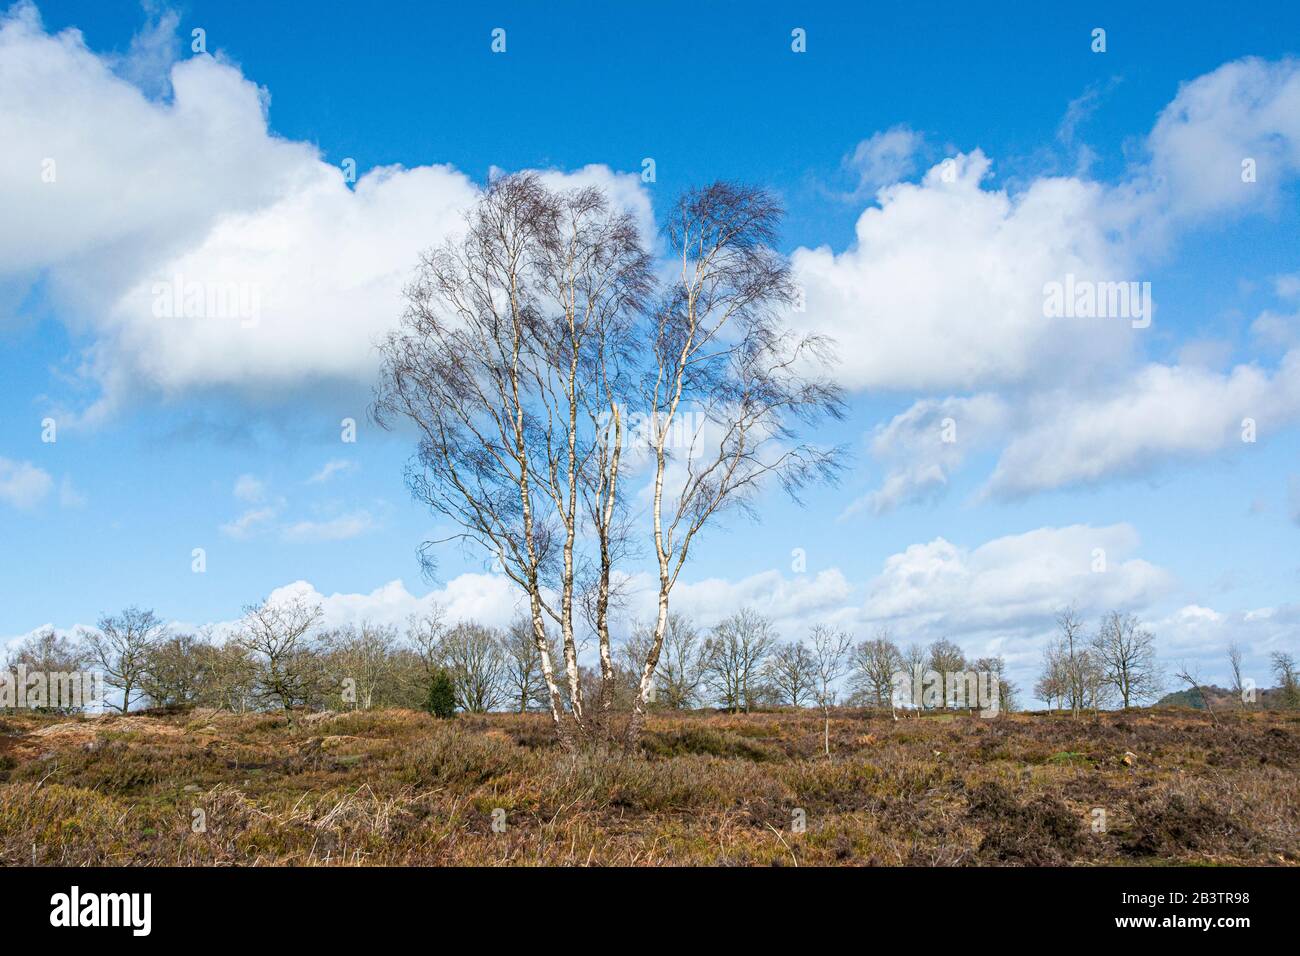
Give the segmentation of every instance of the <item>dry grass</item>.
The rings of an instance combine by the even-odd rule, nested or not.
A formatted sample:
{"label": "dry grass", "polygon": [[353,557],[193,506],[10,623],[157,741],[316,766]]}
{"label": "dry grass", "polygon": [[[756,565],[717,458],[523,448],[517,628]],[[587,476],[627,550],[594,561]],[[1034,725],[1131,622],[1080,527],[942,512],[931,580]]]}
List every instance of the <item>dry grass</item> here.
{"label": "dry grass", "polygon": [[[395,711],[299,716],[219,713],[67,719],[25,715],[0,719],[0,863],[143,865],[496,865],[621,865],[1300,864],[1300,716],[1279,712],[1226,715],[1218,728],[1192,710],[1111,714],[1075,721],[1066,716],[1018,715],[990,720],[956,714],[904,720],[845,710],[832,719],[832,758],[821,756],[821,720],[812,713],[652,717],[641,753],[564,753],[553,744],[546,716],[491,715],[440,722],[420,713]],[[1094,832],[1095,809],[1105,811],[1105,832]]]}

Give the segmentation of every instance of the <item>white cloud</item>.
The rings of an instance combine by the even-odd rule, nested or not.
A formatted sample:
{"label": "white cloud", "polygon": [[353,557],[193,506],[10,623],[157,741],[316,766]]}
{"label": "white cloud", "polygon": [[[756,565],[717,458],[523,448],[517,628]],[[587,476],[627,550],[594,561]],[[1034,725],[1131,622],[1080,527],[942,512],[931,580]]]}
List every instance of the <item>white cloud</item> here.
{"label": "white cloud", "polygon": [[[783,641],[803,638],[814,624],[823,623],[847,629],[860,640],[885,627],[899,643],[930,642],[942,636],[956,641],[969,656],[1003,655],[1009,662],[1013,678],[1027,690],[1058,611],[1071,603],[1091,622],[1114,609],[1147,614],[1170,594],[1176,584],[1171,573],[1137,556],[1140,542],[1136,531],[1126,523],[1109,526],[1045,527],[967,547],[939,538],[910,546],[884,559],[880,572],[863,581],[850,581],[838,567],[799,575],[770,570],[736,580],[717,578],[681,582],[672,592],[672,609],[709,628],[741,607],[752,607],[772,620]],[[650,575],[636,575],[628,583],[630,596],[623,624],[651,619],[655,583]]]}
{"label": "white cloud", "polygon": [[878,515],[902,504],[936,496],[946,490],[950,476],[972,453],[990,444],[1005,428],[1012,411],[1001,398],[992,394],[980,394],[968,398],[928,399],[919,401],[884,425],[877,426],[870,444],[871,455],[877,460],[889,463],[889,468],[881,487],[852,503],[844,512],[845,517],[867,508]]}
{"label": "white cloud", "polygon": [[[1294,651],[1294,633],[1300,624],[1300,605],[1294,604],[1235,612],[1224,612],[1193,604],[1181,607],[1172,613],[1148,620],[1148,627],[1156,635],[1158,656],[1167,665],[1192,664],[1206,681],[1227,687],[1229,678],[1227,651],[1229,644],[1236,642],[1243,650],[1244,676],[1252,678],[1261,689],[1276,684],[1269,666],[1269,655],[1275,650]],[[1184,689],[1170,686],[1171,691]]]}
{"label": "white cloud", "polygon": [[20,462],[0,457],[0,500],[16,508],[25,510],[35,507],[48,496],[54,485],[53,479],[47,472],[31,463],[24,461]]}
{"label": "white cloud", "polygon": [[328,481],[332,476],[356,468],[356,462],[345,459],[332,459],[326,463],[308,479],[308,483],[322,483]]}
{"label": "white cloud", "polygon": [[367,511],[357,511],[321,521],[303,520],[287,526],[282,530],[282,535],[285,540],[296,542],[327,541],[340,541],[355,538],[373,529],[376,523]]}
{"label": "white cloud", "polygon": [[[1300,346],[1300,312],[1282,312],[1272,309],[1265,309],[1251,325],[1251,333],[1264,344],[1280,348],[1292,348]],[[1274,282],[1274,289],[1279,300],[1287,300],[1293,304],[1300,299],[1300,273],[1276,276]]]}
{"label": "white cloud", "polygon": [[[977,394],[921,400],[877,435],[876,453],[891,465],[881,487],[849,508],[879,511],[941,493],[974,446],[935,448],[918,429],[945,405],[1001,400],[1014,412],[1000,425],[985,423],[983,439],[1016,434],[990,486],[995,491],[1014,494],[1141,470],[1182,455],[1204,455],[1224,448],[1244,416],[1284,427],[1297,418],[1295,376],[1300,358],[1288,355],[1275,373],[1246,364],[1225,375],[1204,368],[1194,349],[1181,366],[1143,362],[1140,345],[1154,340],[1123,319],[1061,319],[1044,317],[1044,286],[1070,275],[1097,281],[1139,281],[1180,235],[1201,224],[1275,204],[1300,167],[1300,60],[1231,62],[1184,85],[1157,119],[1145,143],[1145,156],[1115,185],[1075,176],[1042,176],[1013,192],[986,186],[993,165],[979,148],[931,168],[921,181],[884,187],[857,223],[855,245],[838,254],[827,248],[795,250],[792,263],[808,307],[795,321],[838,340],[839,376],[848,388]],[[1299,322],[1286,311],[1268,311],[1256,321],[1259,340],[1294,349]],[[1283,276],[1276,285],[1279,298],[1300,289],[1300,280]],[[1063,140],[1071,142],[1079,106],[1074,103],[1063,127]],[[1242,182],[1244,158],[1255,160],[1258,181]]]}
{"label": "white cloud", "polygon": [[1251,333],[1264,345],[1277,348],[1293,348],[1300,344],[1300,313],[1281,313],[1267,308],[1259,314],[1250,327]]}
{"label": "white cloud", "polygon": [[[862,614],[869,620],[888,621],[908,629],[920,629],[936,635],[976,632],[1007,627],[1015,630],[1046,621],[1063,605],[1073,603],[1084,612],[1147,606],[1173,587],[1169,573],[1133,555],[1139,543],[1137,532],[1127,523],[1103,527],[1083,525],[1044,528],[997,538],[975,548],[961,547],[942,538],[912,546],[886,560],[882,573],[870,583]],[[1104,561],[1104,571],[1098,561],[1098,548]]]}
{"label": "white cloud", "polygon": [[[1290,57],[1274,62],[1251,57],[1224,64],[1217,69],[1182,85],[1173,101],[1162,112],[1146,142],[1151,160],[1118,195],[1119,199],[1148,206],[1141,210],[1146,225],[1163,218],[1169,224],[1200,220],[1239,208],[1266,206],[1282,196],[1281,186],[1300,169],[1300,61]],[[1243,181],[1243,161],[1253,159],[1257,174],[1255,182]]]}
{"label": "white cloud", "polygon": [[221,533],[229,537],[239,540],[247,539],[262,529],[275,518],[277,513],[276,509],[269,507],[251,509],[246,511],[233,521],[220,526]]}
{"label": "white cloud", "polygon": [[[151,100],[105,57],[88,50],[79,31],[45,34],[33,5],[21,4],[0,22],[0,117],[4,117],[6,146],[0,153],[0,207],[25,229],[0,231],[0,301],[15,301],[41,275],[62,316],[94,339],[83,369],[101,388],[101,399],[85,416],[102,416],[144,389],[174,396],[206,388],[233,389],[248,396],[310,388],[323,382],[370,383],[378,365],[373,341],[395,324],[402,310],[401,291],[422,251],[457,231],[478,188],[467,176],[445,165],[374,168],[349,187],[340,168],[325,162],[316,146],[280,139],[267,129],[267,94],[227,62],[200,54],[170,67],[171,101]],[[590,165],[571,174],[546,173],[552,184],[602,183],[644,222],[650,221],[650,203],[637,177]],[[161,23],[134,55],[134,62],[162,63]],[[41,182],[44,159],[55,160],[56,182]]]}
{"label": "white cloud", "polygon": [[982,187],[992,163],[979,149],[932,167],[919,184],[899,184],[880,190],[880,206],[867,209],[857,222],[855,246],[838,255],[828,248],[795,250],[792,260],[795,277],[806,292],[806,311],[798,316],[809,329],[837,339],[841,381],[850,388],[907,390],[970,389],[1035,380],[1047,374],[1066,372],[1073,378],[1093,366],[1123,362],[1131,347],[1132,329],[1123,321],[1044,318],[1043,285],[1068,274],[1129,279],[1127,262],[1108,239],[1097,211],[1104,198],[1104,187],[1072,178],[1039,179],[1019,196]]}
{"label": "white cloud", "polygon": [[354,625],[366,621],[403,628],[411,616],[427,614],[436,604],[444,607],[448,622],[472,620],[494,627],[505,627],[526,602],[518,589],[503,575],[466,573],[450,580],[442,587],[418,596],[409,591],[401,580],[394,580],[368,593],[343,593],[323,594],[306,581],[297,581],[274,590],[267,598],[273,603],[299,599],[310,605],[321,605],[323,627]]}
{"label": "white cloud", "polygon": [[1254,419],[1259,439],[1300,419],[1300,352],[1290,352],[1273,375],[1255,365],[1241,365],[1224,374],[1194,367],[1150,365],[1102,396],[1082,396],[1066,391],[1040,395],[1033,401],[1022,427],[1004,451],[987,486],[991,493],[1006,496],[1100,480],[1114,475],[1137,474],[1177,457],[1203,456],[1230,446],[1251,447],[1242,441],[1244,419]]}
{"label": "white cloud", "polygon": [[[404,628],[411,617],[427,614],[437,605],[443,608],[447,622],[476,621],[492,627],[504,628],[527,605],[526,598],[505,575],[465,573],[423,594],[414,593],[400,580],[391,581],[369,592],[345,592],[323,593],[307,581],[298,580],[272,590],[265,598],[275,604],[300,599],[309,606],[319,605],[322,612],[321,627],[330,628],[370,622]],[[239,618],[208,623],[214,639],[225,640],[238,629]],[[53,626],[48,624],[22,634],[0,639],[0,651]],[[200,628],[196,623],[172,620],[168,625],[173,632],[195,632]],[[75,637],[85,625],[78,624],[56,630],[61,636]]]}
{"label": "white cloud", "polygon": [[857,178],[856,188],[849,198],[858,199],[869,197],[882,187],[896,183],[910,175],[915,167],[916,154],[921,147],[924,138],[918,133],[902,125],[874,134],[857,145],[851,155],[845,158],[843,165]]}
{"label": "white cloud", "polygon": [[[788,577],[775,570],[762,572],[737,581],[715,578],[680,583],[672,592],[672,608],[705,626],[712,626],[742,607],[750,607],[769,617],[782,629],[803,629],[812,617],[829,614],[841,608],[852,595],[852,589],[840,570],[833,568],[816,573]],[[638,575],[633,582],[638,598],[632,615],[637,621],[653,619],[657,581],[646,575]]]}
{"label": "white cloud", "polygon": [[[7,144],[0,152],[0,206],[23,230],[0,230],[0,302],[19,301],[38,279],[72,331],[92,341],[81,369],[100,386],[92,418],[148,390],[174,397],[210,387],[254,396],[372,380],[378,359],[371,345],[401,314],[400,290],[421,250],[456,232],[479,187],[464,174],[445,165],[371,168],[352,188],[315,145],[278,138],[266,125],[269,94],[220,57],[196,56],[174,62],[176,17],[154,14],[125,58],[95,54],[77,30],[47,34],[33,5],[21,2],[0,20],[0,110]],[[1139,161],[1114,185],[1074,176],[1043,176],[1014,191],[989,186],[992,161],[977,147],[929,170],[919,183],[888,182],[909,174],[921,136],[898,126],[862,141],[850,163],[878,198],[860,217],[851,249],[796,249],[792,262],[808,306],[797,322],[837,338],[841,380],[850,388],[959,393],[923,400],[888,426],[896,440],[877,449],[889,469],[880,488],[852,507],[880,511],[943,491],[975,443],[934,451],[903,437],[912,419],[945,405],[1007,402],[995,389],[1024,389],[1027,431],[1007,447],[989,489],[1006,495],[1101,478],[1165,458],[1213,452],[1231,439],[1227,413],[1292,420],[1294,357],[1274,374],[1246,365],[1227,374],[1142,361],[1142,336],[1124,320],[1044,318],[1043,285],[1070,275],[1116,281],[1135,279],[1181,234],[1198,223],[1274,204],[1300,165],[1300,61],[1233,61],[1184,85],[1155,121]],[[552,185],[601,184],[653,234],[653,210],[638,177],[595,166],[544,175]],[[1142,419],[1114,395],[1154,406],[1164,395],[1213,412],[1209,421]],[[1286,310],[1264,312],[1255,323],[1260,341],[1294,348],[1295,324]],[[218,315],[196,314],[185,302],[188,285],[212,300]],[[1067,142],[1086,98],[1072,105],[1062,129]],[[989,419],[970,438],[993,442],[999,423]],[[1242,159],[1255,160],[1257,182],[1242,182]],[[1280,297],[1300,287],[1295,276],[1278,279]],[[46,159],[55,162],[55,182],[42,182]],[[1096,434],[1113,425],[1120,436],[1108,441]]]}

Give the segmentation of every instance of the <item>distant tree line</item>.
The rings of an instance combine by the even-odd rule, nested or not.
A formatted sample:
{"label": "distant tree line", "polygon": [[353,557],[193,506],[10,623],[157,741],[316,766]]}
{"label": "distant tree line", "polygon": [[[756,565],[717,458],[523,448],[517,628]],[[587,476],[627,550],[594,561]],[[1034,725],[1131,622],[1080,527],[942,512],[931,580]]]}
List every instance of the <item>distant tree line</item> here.
{"label": "distant tree line", "polygon": [[1270,677],[1278,683],[1275,689],[1258,687],[1242,673],[1243,650],[1234,642],[1227,648],[1231,686],[1225,690],[1205,684],[1192,666],[1180,663],[1173,676],[1189,690],[1162,696],[1169,679],[1156,655],[1155,636],[1137,617],[1116,611],[1106,614],[1090,634],[1079,612],[1070,607],[1057,614],[1057,637],[1045,647],[1040,675],[1033,694],[1052,708],[1079,714],[1118,706],[1124,708],[1156,702],[1185,703],[1213,711],[1214,701],[1219,698],[1242,710],[1254,705],[1292,709],[1300,707],[1300,688],[1294,656],[1280,650],[1270,654]]}
{"label": "distant tree line", "polygon": [[[99,671],[107,689],[104,708],[124,713],[134,709],[214,707],[239,712],[253,710],[420,708],[442,713],[550,710],[549,692],[531,618],[523,614],[502,630],[471,621],[448,622],[440,607],[410,619],[404,629],[367,622],[341,627],[323,627],[320,608],[300,600],[251,604],[231,632],[219,639],[209,627],[194,633],[172,631],[153,611],[131,607],[69,637],[47,628],[11,649],[7,665],[24,664],[29,672]],[[672,613],[666,624],[648,705],[657,711],[715,707],[735,712],[774,707],[817,707],[827,715],[835,705],[887,708],[897,703],[898,675],[924,672],[986,671],[999,677],[999,707],[1013,710],[1016,693],[1001,658],[968,659],[947,639],[900,649],[885,630],[857,643],[847,631],[816,624],[808,641],[783,641],[771,621],[753,609],[743,608],[710,629],[701,628],[682,614]],[[609,661],[616,707],[629,706],[640,692],[644,657],[653,638],[653,622],[634,627]],[[599,669],[579,665],[580,687],[597,694],[604,680]]]}
{"label": "distant tree line", "polygon": [[[403,707],[438,712],[549,711],[549,692],[531,618],[523,614],[502,630],[471,621],[449,622],[440,607],[409,620],[405,628],[370,623],[324,628],[319,606],[292,600],[248,606],[236,627],[221,640],[207,627],[195,633],[175,633],[152,611],[131,607],[69,637],[47,628],[10,649],[7,666],[48,673],[94,671],[104,674],[107,710],[210,707],[235,711]],[[931,700],[913,695],[925,675],[984,674],[996,679],[997,710],[1017,710],[1019,693],[1000,656],[969,658],[948,639],[900,646],[884,628],[858,641],[846,630],[815,624],[806,640],[783,640],[770,618],[744,607],[709,629],[677,612],[668,615],[648,707],[668,711],[712,707],[738,712],[784,707],[829,709],[842,705],[883,709],[973,707],[951,697],[950,687]],[[1079,712],[1149,703],[1165,687],[1152,633],[1131,615],[1108,614],[1089,635],[1075,610],[1058,615],[1059,636],[1045,649],[1042,673],[1033,693],[1051,707]],[[615,707],[629,706],[640,692],[645,654],[653,639],[653,622],[634,627],[609,661]],[[1230,647],[1233,687],[1226,691],[1204,685],[1183,666],[1178,676],[1191,687],[1188,700],[1199,706],[1229,695],[1246,705],[1251,687],[1241,671],[1241,649]],[[1292,655],[1274,652],[1271,672],[1278,686],[1266,692],[1267,706],[1300,707],[1300,682]],[[601,669],[579,665],[580,687],[597,694],[603,683]]]}

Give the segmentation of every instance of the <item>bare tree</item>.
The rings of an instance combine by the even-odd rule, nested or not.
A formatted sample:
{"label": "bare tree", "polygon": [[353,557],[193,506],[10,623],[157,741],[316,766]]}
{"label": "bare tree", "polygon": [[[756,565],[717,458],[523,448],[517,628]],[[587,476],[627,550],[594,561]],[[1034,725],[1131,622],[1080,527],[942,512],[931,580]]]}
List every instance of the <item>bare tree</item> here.
{"label": "bare tree", "polygon": [[[527,594],[555,726],[572,743],[561,718],[567,697],[572,729],[588,737],[607,733],[616,678],[608,627],[615,563],[628,549],[628,513],[619,491],[625,450],[649,458],[653,473],[653,538],[659,570],[658,612],[625,739],[637,739],[668,626],[669,596],[695,536],[716,513],[745,505],[769,477],[793,493],[810,480],[832,476],[836,454],[797,440],[796,425],[842,411],[838,389],[817,372],[829,355],[823,339],[790,335],[778,322],[777,309],[791,298],[788,268],[771,249],[781,209],[763,190],[720,184],[686,194],[669,217],[668,240],[682,264],[680,277],[649,313],[650,264],[630,215],[614,211],[596,189],[549,192],[534,175],[498,178],[474,207],[464,237],[424,256],[400,328],[384,342],[384,369],[372,414],[381,425],[410,419],[422,435],[418,454],[407,474],[413,495],[458,526],[454,538],[478,546]],[[602,677],[599,703],[590,714],[579,669],[574,607],[585,611],[597,638]],[[559,626],[568,694],[561,694],[544,637],[547,617]],[[638,392],[650,427],[633,430],[629,405]]]}
{"label": "bare tree", "polygon": [[264,702],[274,702],[286,710],[313,703],[321,692],[324,674],[321,660],[311,645],[321,614],[320,605],[309,605],[299,597],[275,603],[268,600],[256,605],[247,606],[235,639],[236,643],[247,651],[255,669],[255,695]]}
{"label": "bare tree", "polygon": [[1084,693],[1080,659],[1083,644],[1084,624],[1073,606],[1059,611],[1056,621],[1061,634],[1061,646],[1063,653],[1061,665],[1068,698],[1073,716],[1077,719],[1083,706]]}
{"label": "bare tree", "polygon": [[787,263],[772,250],[782,210],[776,199],[762,189],[721,182],[683,194],[667,217],[665,234],[678,274],[651,319],[652,365],[645,377],[643,399],[649,420],[648,441],[653,473],[651,514],[658,575],[657,616],[650,654],[644,665],[627,736],[631,742],[639,733],[667,625],[671,593],[697,534],[717,515],[732,510],[747,511],[755,493],[771,478],[794,497],[807,482],[834,477],[839,454],[798,439],[797,426],[842,413],[841,392],[823,373],[831,358],[827,341],[819,337],[794,335],[781,324],[779,310],[788,306],[794,295]]}
{"label": "bare tree", "polygon": [[524,713],[532,706],[546,704],[546,687],[541,668],[541,657],[533,634],[532,623],[525,615],[516,618],[508,627],[502,642],[505,657],[502,677],[508,697],[517,703],[519,713]]}
{"label": "bare tree", "polygon": [[141,679],[141,688],[152,705],[167,707],[191,707],[197,703],[205,677],[204,669],[207,658],[204,640],[193,634],[177,634],[155,642],[147,652],[145,669]]}
{"label": "bare tree", "polygon": [[[707,651],[706,642],[693,622],[683,615],[672,611],[661,649],[653,687],[653,700],[662,707],[672,710],[683,710],[696,705],[705,673]],[[654,621],[636,626],[623,644],[621,673],[626,677],[629,703],[639,687],[642,670],[654,641]]]}
{"label": "bare tree", "polygon": [[887,629],[879,629],[874,638],[860,642],[854,650],[852,658],[853,684],[855,690],[870,706],[883,707],[887,704],[891,707],[891,713],[897,719],[894,709],[894,693],[895,675],[907,669],[903,655],[891,638]]}
{"label": "bare tree", "polygon": [[1230,688],[1238,703],[1240,709],[1246,709],[1246,690],[1242,670],[1243,652],[1241,646],[1235,642],[1231,642],[1227,650],[1230,666]]}
{"label": "bare tree", "polygon": [[378,704],[389,704],[396,684],[398,635],[395,628],[364,621],[358,626],[340,628],[324,636],[322,641],[335,691],[344,707],[367,710]]}
{"label": "bare tree", "polygon": [[1094,715],[1103,707],[1109,706],[1113,698],[1114,689],[1107,680],[1107,672],[1098,654],[1090,648],[1086,648],[1079,652],[1078,661],[1078,669],[1083,690],[1083,698],[1084,706],[1092,710]]}
{"label": "bare tree", "polygon": [[1113,612],[1106,617],[1093,641],[1093,648],[1105,673],[1105,680],[1114,687],[1124,709],[1128,709],[1132,704],[1155,699],[1159,694],[1162,682],[1155,654],[1154,635],[1143,628],[1136,617]]}
{"label": "bare tree", "polygon": [[814,690],[814,664],[812,656],[802,642],[795,641],[776,646],[765,665],[765,673],[768,684],[775,690],[779,703],[800,707],[805,699]]}
{"label": "bare tree", "polygon": [[[410,419],[422,434],[418,454],[407,474],[413,495],[456,524],[458,540],[478,546],[529,598],[531,622],[555,726],[567,743],[573,729],[590,736],[601,719],[587,721],[579,671],[574,611],[581,598],[583,522],[594,532],[594,616],[606,679],[612,666],[607,619],[608,587],[623,525],[617,488],[623,439],[623,395],[630,377],[622,368],[636,312],[649,286],[649,261],[630,215],[613,210],[597,189],[552,193],[532,173],[497,178],[470,213],[466,236],[424,256],[416,279],[407,290],[402,326],[383,344],[384,368],[373,411],[380,425]],[[546,636],[546,618],[559,625],[572,728],[562,726],[564,704]],[[434,541],[422,553],[431,567]]]}
{"label": "bare tree", "polygon": [[451,677],[456,693],[458,706],[468,713],[482,713],[495,709],[503,702],[505,691],[506,656],[502,649],[500,636],[490,629],[471,622],[460,622],[448,631],[441,644],[441,659]]}
{"label": "bare tree", "polygon": [[8,667],[23,665],[29,670],[47,673],[76,671],[85,664],[85,649],[68,637],[60,634],[52,627],[47,627],[10,647],[6,655]]}
{"label": "bare tree", "polygon": [[[629,705],[639,683],[641,667],[649,652],[653,639],[653,627],[640,624],[633,627],[621,643],[614,667],[621,677],[618,696],[620,705]],[[658,703],[658,693],[662,686],[662,666],[657,670],[655,683],[652,687],[651,703]]]}
{"label": "bare tree", "polygon": [[768,619],[752,609],[743,608],[715,627],[712,635],[706,643],[704,673],[704,681],[721,705],[732,712],[749,709],[755,698],[764,661],[776,642],[776,636]]}
{"label": "bare tree", "polygon": [[202,677],[197,698],[198,704],[226,709],[235,712],[244,712],[256,694],[258,667],[249,650],[236,639],[217,645],[206,634],[198,649]]}
{"label": "bare tree", "polygon": [[423,614],[411,615],[408,619],[405,635],[408,643],[416,652],[430,671],[437,667],[438,647],[447,630],[445,609],[440,605],[434,604]]}
{"label": "bare tree", "polygon": [[672,612],[669,617],[658,665],[659,699],[668,708],[678,710],[689,708],[695,703],[703,677],[704,659],[704,642],[697,627],[684,615]]}
{"label": "bare tree", "polygon": [[142,695],[141,683],[147,668],[148,656],[154,644],[166,635],[166,627],[152,610],[144,610],[133,606],[114,616],[105,616],[99,621],[97,630],[83,631],[81,636],[91,665],[101,670],[106,684],[122,691],[122,704],[118,706],[105,701],[106,706],[114,706],[124,714]]}
{"label": "bare tree", "polygon": [[[54,674],[71,675],[81,670],[85,663],[85,649],[67,636],[61,635],[52,627],[48,627],[9,648],[7,655],[7,663],[10,668],[25,667],[28,673],[40,673],[45,675],[50,683],[50,692],[45,704],[49,709],[67,714],[81,709],[84,698],[80,701],[74,700],[75,695],[69,694],[56,704],[54,686]],[[78,677],[75,684],[79,687],[85,687]],[[84,697],[90,695],[83,690]]]}
{"label": "bare tree", "polygon": [[1300,679],[1297,675],[1297,669],[1294,657],[1290,654],[1280,651],[1274,651],[1271,656],[1271,668],[1278,683],[1283,707],[1293,709],[1300,706]]}
{"label": "bare tree", "polygon": [[849,672],[848,656],[852,646],[852,636],[847,632],[836,630],[826,625],[819,624],[814,626],[811,632],[814,694],[824,716],[824,747],[826,756],[830,757],[829,740],[830,708],[836,704],[839,681]]}
{"label": "bare tree", "polygon": [[946,709],[952,702],[949,695],[953,692],[948,675],[963,672],[966,668],[965,655],[955,643],[946,639],[938,639],[929,646],[927,663],[929,670],[939,675],[943,680],[942,708]]}
{"label": "bare tree", "polygon": [[1061,704],[1069,695],[1070,683],[1068,659],[1068,653],[1059,639],[1051,642],[1044,648],[1042,668],[1039,679],[1034,687],[1034,695],[1048,705],[1049,710],[1054,708],[1059,709]]}
{"label": "bare tree", "polygon": [[[998,712],[1003,713],[1012,713],[1018,706],[1018,686],[1006,676],[1006,660],[1000,656],[977,658],[972,665],[975,671],[989,674],[990,684],[996,679]],[[981,701],[981,706],[988,707],[988,701]]]}
{"label": "bare tree", "polygon": [[922,680],[926,669],[927,653],[925,648],[920,642],[911,642],[904,653],[904,667],[910,679],[908,692],[910,705],[919,711],[924,709],[925,704],[922,695],[917,693],[916,689]]}
{"label": "bare tree", "polygon": [[1177,678],[1188,685],[1194,695],[1200,699],[1215,725],[1218,726],[1218,717],[1214,709],[1210,693],[1203,685],[1198,674],[1188,664],[1182,664],[1176,673]]}

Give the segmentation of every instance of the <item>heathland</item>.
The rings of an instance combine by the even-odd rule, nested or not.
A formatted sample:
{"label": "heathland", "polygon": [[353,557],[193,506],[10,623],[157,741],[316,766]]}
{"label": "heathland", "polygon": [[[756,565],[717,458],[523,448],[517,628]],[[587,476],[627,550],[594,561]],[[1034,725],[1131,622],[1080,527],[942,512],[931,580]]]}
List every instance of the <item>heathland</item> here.
{"label": "heathland", "polygon": [[829,757],[825,756],[821,712],[652,714],[637,751],[560,749],[546,715],[463,715],[448,721],[410,710],[305,713],[153,712],[73,718],[26,713],[0,718],[0,863],[71,865],[1023,865],[1300,864],[1300,713],[1281,710],[1219,713],[1160,708],[1089,715],[1018,713],[987,719],[961,712],[891,718],[888,713],[842,708],[831,713]]}

